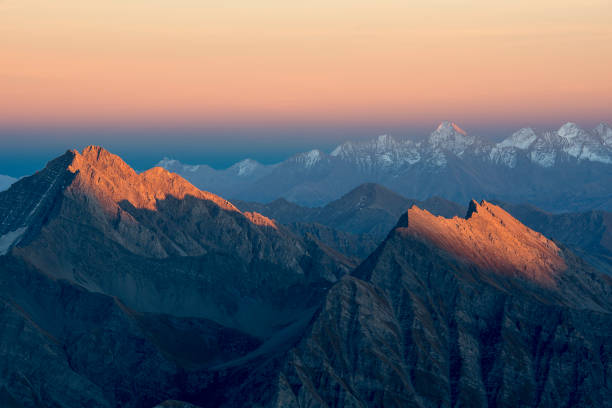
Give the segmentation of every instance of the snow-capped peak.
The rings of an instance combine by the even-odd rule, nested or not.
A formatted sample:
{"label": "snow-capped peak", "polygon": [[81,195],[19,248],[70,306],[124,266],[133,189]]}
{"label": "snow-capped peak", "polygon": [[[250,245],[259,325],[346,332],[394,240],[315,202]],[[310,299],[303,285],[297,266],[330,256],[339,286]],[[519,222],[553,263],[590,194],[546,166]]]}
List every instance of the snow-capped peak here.
{"label": "snow-capped peak", "polygon": [[236,172],[237,176],[248,176],[252,174],[257,168],[261,166],[261,164],[253,159],[248,158],[238,162],[231,166],[231,169]]}
{"label": "snow-capped peak", "polygon": [[567,140],[570,140],[575,138],[586,132],[580,128],[577,124],[572,122],[568,122],[559,128],[557,134],[561,137]]}
{"label": "snow-capped peak", "polygon": [[601,140],[604,145],[612,148],[612,128],[605,123],[600,123],[593,131],[593,133],[600,137]]}
{"label": "snow-capped peak", "polygon": [[310,168],[314,166],[324,158],[324,153],[317,149],[314,149],[307,152],[302,153],[298,154],[293,157],[293,161],[302,164],[305,168]]}
{"label": "snow-capped peak", "polygon": [[438,126],[436,130],[436,132],[447,132],[454,131],[461,134],[465,136],[467,135],[467,132],[458,126],[456,123],[448,121],[442,121]]}
{"label": "snow-capped peak", "polygon": [[379,135],[376,139],[376,143],[379,145],[387,145],[396,141],[390,136],[386,134],[381,134],[383,135]]}
{"label": "snow-capped peak", "polygon": [[166,157],[165,157],[157,163],[157,166],[160,167],[166,168],[178,165],[182,165],[182,163],[181,163],[177,160]]}
{"label": "snow-capped peak", "polygon": [[350,142],[346,142],[338,146],[329,154],[334,157],[340,156],[343,150],[343,149],[347,148],[352,145],[351,144]]}
{"label": "snow-capped peak", "polygon": [[194,172],[199,171],[200,165],[192,165],[184,164],[177,160],[165,157],[157,163],[156,167],[161,167],[169,171],[181,173],[182,172]]}
{"label": "snow-capped peak", "polygon": [[524,150],[528,149],[537,138],[535,131],[531,128],[522,128],[495,146],[502,148],[507,147],[512,147]]}
{"label": "snow-capped peak", "polygon": [[444,121],[439,125],[435,131],[431,133],[428,139],[428,143],[435,149],[448,150],[459,156],[461,156],[469,146],[473,145],[475,141],[474,137],[469,135],[454,122]]}

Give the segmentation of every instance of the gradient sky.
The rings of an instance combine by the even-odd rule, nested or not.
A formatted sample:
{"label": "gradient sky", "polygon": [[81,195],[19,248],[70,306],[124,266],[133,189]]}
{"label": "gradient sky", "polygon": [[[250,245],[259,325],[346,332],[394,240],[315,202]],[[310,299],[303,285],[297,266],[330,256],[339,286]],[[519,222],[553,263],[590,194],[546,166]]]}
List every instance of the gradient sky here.
{"label": "gradient sky", "polygon": [[400,136],[432,129],[440,120],[453,120],[475,133],[493,134],[527,125],[557,127],[570,119],[588,128],[612,118],[612,6],[610,0],[528,1],[431,0],[420,2],[401,1],[313,0],[307,2],[236,0],[221,1],[193,0],[0,0],[0,174],[26,172],[28,155],[41,157],[95,142],[132,158],[136,167],[151,165],[165,154],[194,162],[214,160],[219,167],[248,155],[270,162],[306,147],[330,147],[343,140],[389,133]]}

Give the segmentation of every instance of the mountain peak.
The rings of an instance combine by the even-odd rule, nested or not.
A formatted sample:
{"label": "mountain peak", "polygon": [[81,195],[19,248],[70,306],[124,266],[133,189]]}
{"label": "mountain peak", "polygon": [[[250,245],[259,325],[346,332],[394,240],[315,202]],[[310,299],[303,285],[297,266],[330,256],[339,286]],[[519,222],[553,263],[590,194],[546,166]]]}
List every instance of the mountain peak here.
{"label": "mountain peak", "polygon": [[601,124],[597,125],[593,131],[593,133],[597,134],[600,138],[603,144],[612,148],[612,128],[606,123],[599,123]]}
{"label": "mountain peak", "polygon": [[463,135],[466,136],[467,132],[460,127],[454,122],[448,121],[442,121],[438,126],[436,130],[436,132],[449,132],[453,131]]}
{"label": "mountain peak", "polygon": [[94,167],[103,171],[112,173],[116,176],[131,177],[137,174],[129,165],[118,156],[109,152],[102,147],[92,145],[87,147],[80,153],[76,150],[69,151],[74,155],[71,166],[67,169],[74,173],[78,171],[85,171]]}
{"label": "mountain peak", "polygon": [[72,189],[77,189],[98,197],[108,211],[115,211],[116,203],[127,201],[137,208],[156,210],[158,201],[163,200],[171,196],[178,199],[183,199],[188,195],[199,198],[212,201],[223,209],[231,211],[239,211],[230,202],[214,194],[199,189],[178,174],[169,171],[162,167],[154,167],[138,175],[125,161],[118,156],[109,152],[100,146],[87,146],[82,153],[73,150],[74,157],[68,169],[77,176],[71,186]]}
{"label": "mountain peak", "polygon": [[567,122],[558,129],[557,134],[562,137],[566,139],[572,139],[585,132],[575,123],[573,122]]}
{"label": "mountain peak", "polygon": [[236,163],[229,168],[239,176],[249,176],[253,174],[258,168],[262,166],[258,161],[248,158],[246,158]]}
{"label": "mountain peak", "polygon": [[484,201],[478,202],[472,200],[469,205],[469,209],[465,219],[454,217],[450,219],[435,216],[427,211],[414,206],[401,218],[397,229],[401,234],[414,237],[432,244],[460,260],[473,264],[481,269],[498,273],[503,275],[527,279],[546,286],[555,286],[555,276],[567,268],[558,246],[552,241],[525,226],[500,207]]}
{"label": "mountain peak", "polygon": [[379,184],[373,183],[365,183],[356,187],[334,202],[328,204],[328,208],[340,207],[343,208],[384,208],[389,207],[406,208],[406,199],[393,191]]}
{"label": "mountain peak", "polygon": [[294,162],[302,164],[305,168],[311,168],[324,159],[325,155],[321,150],[317,149],[312,149],[312,150],[294,155],[292,159]]}
{"label": "mountain peak", "polygon": [[509,147],[525,150],[529,148],[537,139],[538,137],[533,128],[527,127],[528,128],[523,128],[515,132],[510,136],[499,143],[496,146],[500,148]]}
{"label": "mountain peak", "polygon": [[429,145],[436,149],[441,149],[450,151],[459,156],[463,154],[465,150],[475,142],[475,138],[467,134],[466,132],[453,122],[445,121],[439,125],[435,131],[431,133],[428,139]]}

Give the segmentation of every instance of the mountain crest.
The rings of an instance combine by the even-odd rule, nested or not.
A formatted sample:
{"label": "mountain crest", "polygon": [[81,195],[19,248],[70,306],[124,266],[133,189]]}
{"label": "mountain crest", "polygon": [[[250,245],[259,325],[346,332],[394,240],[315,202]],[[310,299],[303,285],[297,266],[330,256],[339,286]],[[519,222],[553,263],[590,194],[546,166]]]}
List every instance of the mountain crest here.
{"label": "mountain crest", "polygon": [[104,221],[125,222],[136,225],[133,216],[126,212],[125,208],[131,207],[137,210],[147,210],[157,212],[159,203],[169,199],[184,200],[188,196],[213,203],[221,210],[241,214],[250,222],[259,226],[277,228],[273,221],[259,214],[243,214],[233,204],[219,196],[199,189],[180,176],[160,167],[155,167],[140,174],[136,172],[118,156],[109,152],[100,146],[88,146],[81,153],[76,150],[69,150],[63,155],[49,162],[45,168],[32,176],[24,178],[16,183],[11,190],[0,193],[0,254],[7,253],[11,248],[37,234],[50,213],[63,201],[62,195],[72,201],[86,205],[92,216]]}
{"label": "mountain crest", "polygon": [[157,202],[171,196],[178,199],[183,199],[188,195],[198,198],[213,201],[223,209],[233,211],[238,211],[231,203],[213,194],[200,190],[179,175],[160,167],[155,167],[142,173],[138,174],[118,156],[98,146],[89,146],[84,149],[82,153],[71,151],[74,156],[68,170],[77,175],[70,188],[80,190],[97,197],[102,205],[109,211],[115,211],[115,204],[123,201],[127,201],[137,208],[156,210]]}
{"label": "mountain crest", "polygon": [[318,149],[314,149],[307,152],[297,154],[293,156],[290,160],[291,160],[303,166],[308,169],[313,167],[325,159],[326,155],[325,153]]}
{"label": "mountain crest", "polygon": [[454,122],[448,121],[442,121],[438,126],[436,130],[436,132],[442,132],[446,133],[451,132],[456,132],[465,136],[467,135],[467,132],[460,127]]}
{"label": "mountain crest", "polygon": [[554,286],[557,275],[567,268],[558,246],[552,241],[525,226],[500,207],[494,205],[483,200],[479,203],[472,199],[465,220],[457,217],[449,219],[433,215],[427,211],[414,206],[400,219],[397,230],[400,234],[428,242],[460,260],[473,264],[481,269],[530,280],[546,286]]}
{"label": "mountain crest", "polygon": [[572,122],[568,122],[561,126],[557,132],[558,135],[566,139],[573,139],[580,135],[581,133],[585,133],[576,123]]}

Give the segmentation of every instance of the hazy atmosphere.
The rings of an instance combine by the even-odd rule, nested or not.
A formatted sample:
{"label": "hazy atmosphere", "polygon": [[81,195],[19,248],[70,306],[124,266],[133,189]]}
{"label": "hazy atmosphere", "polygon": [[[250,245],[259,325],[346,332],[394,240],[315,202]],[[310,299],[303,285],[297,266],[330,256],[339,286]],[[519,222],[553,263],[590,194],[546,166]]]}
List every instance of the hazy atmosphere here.
{"label": "hazy atmosphere", "polygon": [[518,1],[508,2],[435,0],[418,4],[402,1],[316,1],[301,3],[241,0],[226,2],[153,0],[86,2],[79,1],[5,0],[0,2],[0,45],[2,49],[0,115],[0,173],[21,176],[41,166],[41,157],[90,144],[101,144],[123,154],[137,168],[149,167],[166,154],[192,163],[205,162],[221,168],[248,156],[270,163],[313,147],[328,149],[345,140],[383,135],[425,137],[443,120],[453,120],[472,133],[497,140],[526,125],[552,130],[571,120],[588,129],[611,119],[612,9],[608,1]]}

